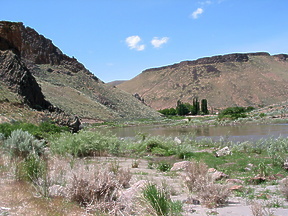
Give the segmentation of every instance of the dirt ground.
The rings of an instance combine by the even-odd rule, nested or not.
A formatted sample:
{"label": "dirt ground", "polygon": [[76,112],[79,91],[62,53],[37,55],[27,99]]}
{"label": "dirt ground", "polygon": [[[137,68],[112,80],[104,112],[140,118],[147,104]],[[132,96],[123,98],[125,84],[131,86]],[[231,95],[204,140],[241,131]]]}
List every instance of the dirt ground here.
{"label": "dirt ground", "polygon": [[[254,201],[260,204],[266,212],[264,215],[287,216],[288,214],[288,203],[278,191],[278,185],[258,185],[244,186],[247,187],[254,187],[255,189],[254,193],[257,194],[266,193],[267,195],[267,199],[258,199],[251,201],[249,198],[237,197],[232,194],[227,205],[222,207],[210,209],[204,207],[199,204],[193,204],[187,200],[191,197],[196,198],[196,196],[189,194],[188,190],[184,184],[180,174],[173,172],[162,172],[155,169],[148,168],[148,160],[142,159],[103,157],[97,157],[92,160],[105,166],[112,162],[118,163],[121,168],[131,169],[132,177],[130,184],[131,185],[141,180],[147,180],[159,184],[164,184],[171,191],[172,197],[171,195],[172,200],[181,200],[184,204],[184,216],[204,215],[237,216],[246,216],[253,215],[251,206]],[[0,216],[9,215],[89,215],[81,208],[75,204],[67,202],[62,199],[52,199],[37,197],[35,189],[30,185],[9,180],[9,175],[1,174],[0,185],[1,190],[0,197]],[[131,164],[135,164],[137,161],[138,167],[133,169]],[[280,205],[281,207],[275,208],[276,204]],[[264,207],[268,205],[272,206],[272,208]],[[270,194],[267,193],[268,189]]]}

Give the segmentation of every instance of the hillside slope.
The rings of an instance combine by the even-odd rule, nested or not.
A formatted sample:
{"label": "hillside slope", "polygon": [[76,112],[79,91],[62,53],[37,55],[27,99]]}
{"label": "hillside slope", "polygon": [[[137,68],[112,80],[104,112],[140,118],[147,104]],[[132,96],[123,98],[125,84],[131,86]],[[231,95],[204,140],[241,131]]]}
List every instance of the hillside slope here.
{"label": "hillside slope", "polygon": [[[6,51],[13,52],[14,55],[19,57],[28,71],[30,71],[40,85],[45,98],[53,104],[63,110],[68,114],[77,115],[83,118],[87,118],[99,120],[104,120],[146,118],[156,118],[160,116],[156,111],[146,106],[130,94],[111,86],[105,84],[95,76],[73,57],[73,59],[62,53],[60,49],[53,45],[52,41],[37,33],[33,28],[26,27],[21,23],[2,21],[0,23],[0,51]],[[30,91],[30,95],[34,95],[35,92]]]}
{"label": "hillside slope", "polygon": [[283,54],[272,56],[268,53],[261,53],[233,54],[203,58],[193,61],[184,61],[173,65],[150,69],[144,71],[134,78],[121,84],[117,87],[131,93],[137,93],[144,98],[147,104],[156,109],[175,107],[176,101],[180,99],[184,102],[192,102],[193,97],[206,98],[210,107],[215,108],[222,108],[232,106],[250,106],[267,105],[287,100],[288,92],[288,55]]}

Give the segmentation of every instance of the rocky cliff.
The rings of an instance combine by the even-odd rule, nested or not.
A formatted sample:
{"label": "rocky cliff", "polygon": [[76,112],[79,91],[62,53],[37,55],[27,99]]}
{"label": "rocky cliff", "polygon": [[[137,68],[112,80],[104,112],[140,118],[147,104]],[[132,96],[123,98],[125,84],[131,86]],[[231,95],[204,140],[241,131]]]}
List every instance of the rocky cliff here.
{"label": "rocky cliff", "polygon": [[40,87],[28,69],[25,65],[16,54],[11,51],[7,50],[5,51],[0,51],[0,80],[4,82],[12,91],[23,97],[24,103],[28,104],[30,107],[35,108],[40,110],[43,109],[47,109],[51,106],[50,102],[46,101]]}
{"label": "rocky cliff", "polygon": [[29,27],[25,27],[23,23],[17,22],[19,23],[2,21],[0,24],[0,43],[1,41],[0,49],[12,49],[15,53],[20,55],[22,59],[35,64],[65,65],[69,69],[74,72],[77,72],[81,70],[86,70],[85,67],[74,58],[71,58],[61,52],[61,50],[54,45],[52,41],[39,34],[33,29]]}
{"label": "rocky cliff", "polygon": [[[131,95],[112,86],[106,85],[74,58],[69,57],[53,44],[52,41],[39,34],[33,29],[29,27],[25,27],[21,22],[14,22],[0,21],[0,48],[1,54],[0,65],[2,64],[1,79],[10,85],[12,89],[22,95],[28,103],[33,104],[36,100],[38,105],[45,107],[49,105],[45,102],[40,100],[41,96],[39,87],[35,86],[40,84],[43,94],[50,102],[68,114],[77,115],[82,118],[105,121],[119,119],[152,118],[156,118],[160,117],[159,113],[142,103]],[[35,78],[37,83],[35,84]]]}

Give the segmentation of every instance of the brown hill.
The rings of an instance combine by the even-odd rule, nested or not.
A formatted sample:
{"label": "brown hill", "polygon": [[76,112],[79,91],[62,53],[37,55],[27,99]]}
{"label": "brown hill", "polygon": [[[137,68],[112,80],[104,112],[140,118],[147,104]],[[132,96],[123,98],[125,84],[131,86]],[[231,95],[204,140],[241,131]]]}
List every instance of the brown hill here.
{"label": "brown hill", "polygon": [[114,81],[108,82],[107,84],[111,86],[117,86],[125,82],[127,80],[116,80]]}
{"label": "brown hill", "polygon": [[137,93],[143,98],[147,104],[156,109],[175,107],[176,101],[180,99],[184,102],[192,102],[193,97],[206,98],[210,107],[217,108],[222,108],[232,106],[250,106],[267,105],[287,100],[288,92],[288,55],[283,54],[271,56],[270,53],[262,53],[233,54],[202,58],[194,61],[185,61],[172,65],[156,68],[146,70],[131,80],[123,83],[117,87],[131,93]]}
{"label": "brown hill", "polygon": [[[16,68],[12,72],[12,83],[14,75],[23,69],[23,73],[28,74],[32,73],[34,76],[27,76],[37,81],[41,87],[36,91],[28,87],[26,82],[25,97],[31,98],[37,100],[39,91],[54,105],[65,111],[68,114],[77,115],[83,118],[89,118],[99,120],[129,119],[142,118],[154,118],[159,117],[159,113],[146,106],[130,94],[111,86],[105,84],[95,76],[74,58],[71,58],[62,53],[60,49],[53,45],[52,41],[37,33],[33,28],[26,27],[21,23],[2,21],[0,23],[0,44],[1,56],[5,54],[11,56],[10,60],[4,59],[4,57],[0,59],[0,65],[5,68],[4,63]],[[2,70],[1,83],[2,89],[13,89],[5,77],[8,74]],[[5,91],[1,91],[1,98],[4,99],[12,96],[9,92],[5,95]],[[19,90],[13,92],[19,93]]]}

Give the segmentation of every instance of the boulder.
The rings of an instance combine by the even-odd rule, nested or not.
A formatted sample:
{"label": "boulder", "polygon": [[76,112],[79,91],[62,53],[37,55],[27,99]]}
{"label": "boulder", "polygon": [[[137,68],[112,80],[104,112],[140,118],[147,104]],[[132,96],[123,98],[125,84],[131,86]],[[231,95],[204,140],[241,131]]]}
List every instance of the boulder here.
{"label": "boulder", "polygon": [[211,177],[213,181],[216,181],[220,180],[224,178],[226,178],[230,177],[226,174],[220,171],[218,171],[214,168],[209,168],[208,171],[208,173]]}
{"label": "boulder", "polygon": [[180,170],[185,171],[188,166],[192,164],[191,162],[187,161],[184,161],[175,163],[174,164],[170,170],[171,171],[178,171]]}
{"label": "boulder", "polygon": [[233,154],[232,153],[229,148],[228,146],[225,147],[219,150],[215,153],[215,156],[218,157],[229,155]]}
{"label": "boulder", "polygon": [[146,180],[141,180],[135,183],[129,188],[120,192],[119,199],[121,201],[122,205],[129,209],[130,208],[131,208],[134,202],[133,203],[133,199],[134,199],[141,195],[140,194],[143,189],[148,183],[148,181]]}

